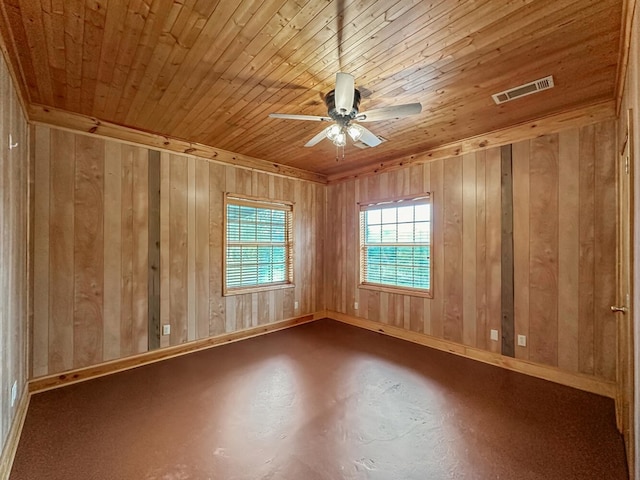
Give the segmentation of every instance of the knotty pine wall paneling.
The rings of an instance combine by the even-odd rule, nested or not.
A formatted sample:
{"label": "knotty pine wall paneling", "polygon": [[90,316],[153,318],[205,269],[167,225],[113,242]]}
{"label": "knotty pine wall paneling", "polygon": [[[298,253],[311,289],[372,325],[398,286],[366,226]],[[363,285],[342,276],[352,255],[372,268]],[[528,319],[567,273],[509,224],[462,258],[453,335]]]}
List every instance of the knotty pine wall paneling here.
{"label": "knotty pine wall paneling", "polygon": [[[501,160],[499,147],[330,185],[327,189],[327,267],[326,285],[328,310],[363,318],[500,354],[500,342],[490,341],[490,329],[501,330]],[[514,347],[517,358],[611,381],[615,380],[616,330],[609,307],[615,299],[615,248],[615,124],[609,121],[517,143],[512,146],[514,229],[514,333],[528,336],[527,347]],[[432,282],[433,298],[427,299],[358,288],[358,202],[422,192],[432,192],[433,212]]]}
{"label": "knotty pine wall paneling", "polygon": [[[27,221],[29,208],[28,200],[29,164],[29,137],[27,123],[4,60],[0,57],[0,260],[0,453],[8,446],[9,433],[16,418],[18,406],[21,402],[28,376],[28,279],[27,263],[28,249]],[[13,406],[11,404],[11,390],[15,381],[17,397]],[[0,472],[4,469],[0,465]]]}
{"label": "knotty pine wall paneling", "polygon": [[[170,335],[159,337],[162,348],[316,312],[324,308],[323,287],[323,241],[325,189],[322,185],[216,163],[195,157],[162,152],[160,156],[160,322],[170,326]],[[36,129],[35,164],[36,199],[35,204],[36,255],[33,378],[126,357],[148,350],[149,149],[42,126]],[[225,191],[294,202],[294,288],[222,297],[223,196]]]}

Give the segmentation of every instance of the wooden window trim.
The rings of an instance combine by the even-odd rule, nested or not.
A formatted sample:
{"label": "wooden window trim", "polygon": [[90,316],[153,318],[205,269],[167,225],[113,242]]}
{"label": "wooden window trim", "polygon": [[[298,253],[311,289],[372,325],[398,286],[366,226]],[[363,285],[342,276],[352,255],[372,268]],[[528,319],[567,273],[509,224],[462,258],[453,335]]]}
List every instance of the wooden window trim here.
{"label": "wooden window trim", "polygon": [[[358,202],[357,205],[359,240],[359,281],[358,288],[383,292],[427,298],[433,298],[432,274],[433,270],[433,195],[429,192],[406,196],[362,202]],[[431,207],[431,215],[429,233],[429,238],[426,244],[429,245],[429,266],[430,276],[429,289],[425,289],[410,287],[376,283],[364,281],[365,269],[365,250],[363,222],[361,219],[362,212],[387,208],[395,208],[414,204],[412,205],[427,204]],[[381,242],[375,246],[414,246],[414,243],[400,242]]]}
{"label": "wooden window trim", "polygon": [[[223,198],[223,226],[222,230],[223,240],[222,258],[223,296],[229,296],[254,293],[258,292],[291,288],[295,288],[294,277],[294,242],[293,238],[294,232],[294,203],[289,201],[272,199],[225,192]],[[286,254],[286,281],[237,287],[227,287],[227,227],[228,221],[227,208],[230,203],[234,205],[281,210],[287,212],[286,238],[284,243]],[[255,242],[255,246],[266,245],[274,245],[270,242]]]}

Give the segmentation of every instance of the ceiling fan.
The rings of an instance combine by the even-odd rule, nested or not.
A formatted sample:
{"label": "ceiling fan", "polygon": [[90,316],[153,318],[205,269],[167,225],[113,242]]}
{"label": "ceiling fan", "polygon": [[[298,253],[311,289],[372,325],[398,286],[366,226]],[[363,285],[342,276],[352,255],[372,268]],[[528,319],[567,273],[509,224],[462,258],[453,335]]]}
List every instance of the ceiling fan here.
{"label": "ceiling fan", "polygon": [[421,103],[412,103],[375,109],[365,112],[359,112],[359,107],[361,96],[359,90],[355,89],[354,77],[346,73],[337,73],[335,90],[330,91],[324,98],[328,111],[328,116],[319,116],[271,113],[268,117],[285,119],[326,122],[335,122],[308,141],[304,146],[311,147],[315,145],[325,138],[329,139],[338,147],[345,147],[348,135],[354,142],[359,141],[370,147],[374,147],[382,143],[381,139],[366,128],[357,123],[362,122],[370,122],[394,119],[398,119],[407,116],[420,113],[422,109]]}

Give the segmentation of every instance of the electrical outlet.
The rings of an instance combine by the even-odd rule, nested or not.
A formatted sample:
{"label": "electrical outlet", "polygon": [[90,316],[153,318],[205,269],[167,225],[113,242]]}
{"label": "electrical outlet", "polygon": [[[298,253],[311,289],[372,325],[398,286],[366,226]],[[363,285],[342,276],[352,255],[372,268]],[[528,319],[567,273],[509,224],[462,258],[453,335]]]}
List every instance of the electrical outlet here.
{"label": "electrical outlet", "polygon": [[355,302],[354,305],[354,309],[357,310],[358,310],[359,307],[358,302]]}
{"label": "electrical outlet", "polygon": [[525,335],[517,335],[517,342],[518,346],[525,347],[526,347],[527,343],[527,340]]}
{"label": "electrical outlet", "polygon": [[163,327],[162,331],[163,335],[170,335],[170,331],[171,327],[170,324],[164,324]]}
{"label": "electrical outlet", "polygon": [[300,302],[296,301],[294,303],[294,309],[298,309],[299,307],[299,303]]}
{"label": "electrical outlet", "polygon": [[491,329],[490,333],[490,337],[492,341],[498,341],[499,339],[499,335],[498,330],[492,329]]}
{"label": "electrical outlet", "polygon": [[17,399],[17,381],[14,381],[14,382],[11,388],[11,407],[13,407],[14,406]]}

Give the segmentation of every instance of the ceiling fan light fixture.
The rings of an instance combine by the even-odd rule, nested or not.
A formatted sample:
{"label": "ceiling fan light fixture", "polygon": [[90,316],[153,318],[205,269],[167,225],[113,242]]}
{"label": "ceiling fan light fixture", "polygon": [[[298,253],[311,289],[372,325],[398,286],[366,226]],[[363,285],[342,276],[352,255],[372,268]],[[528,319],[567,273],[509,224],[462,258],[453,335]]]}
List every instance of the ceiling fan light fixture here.
{"label": "ceiling fan light fixture", "polygon": [[327,138],[331,140],[336,146],[341,147],[346,145],[346,134],[343,127],[337,125],[333,125],[327,129],[326,134]]}
{"label": "ceiling fan light fixture", "polygon": [[337,146],[340,147],[344,147],[346,144],[346,136],[344,132],[340,132],[338,135],[337,134],[333,140],[332,138],[333,143]]}
{"label": "ceiling fan light fixture", "polygon": [[353,124],[352,124],[347,127],[347,132],[354,142],[358,141],[362,135],[363,134],[363,130],[360,126]]}

